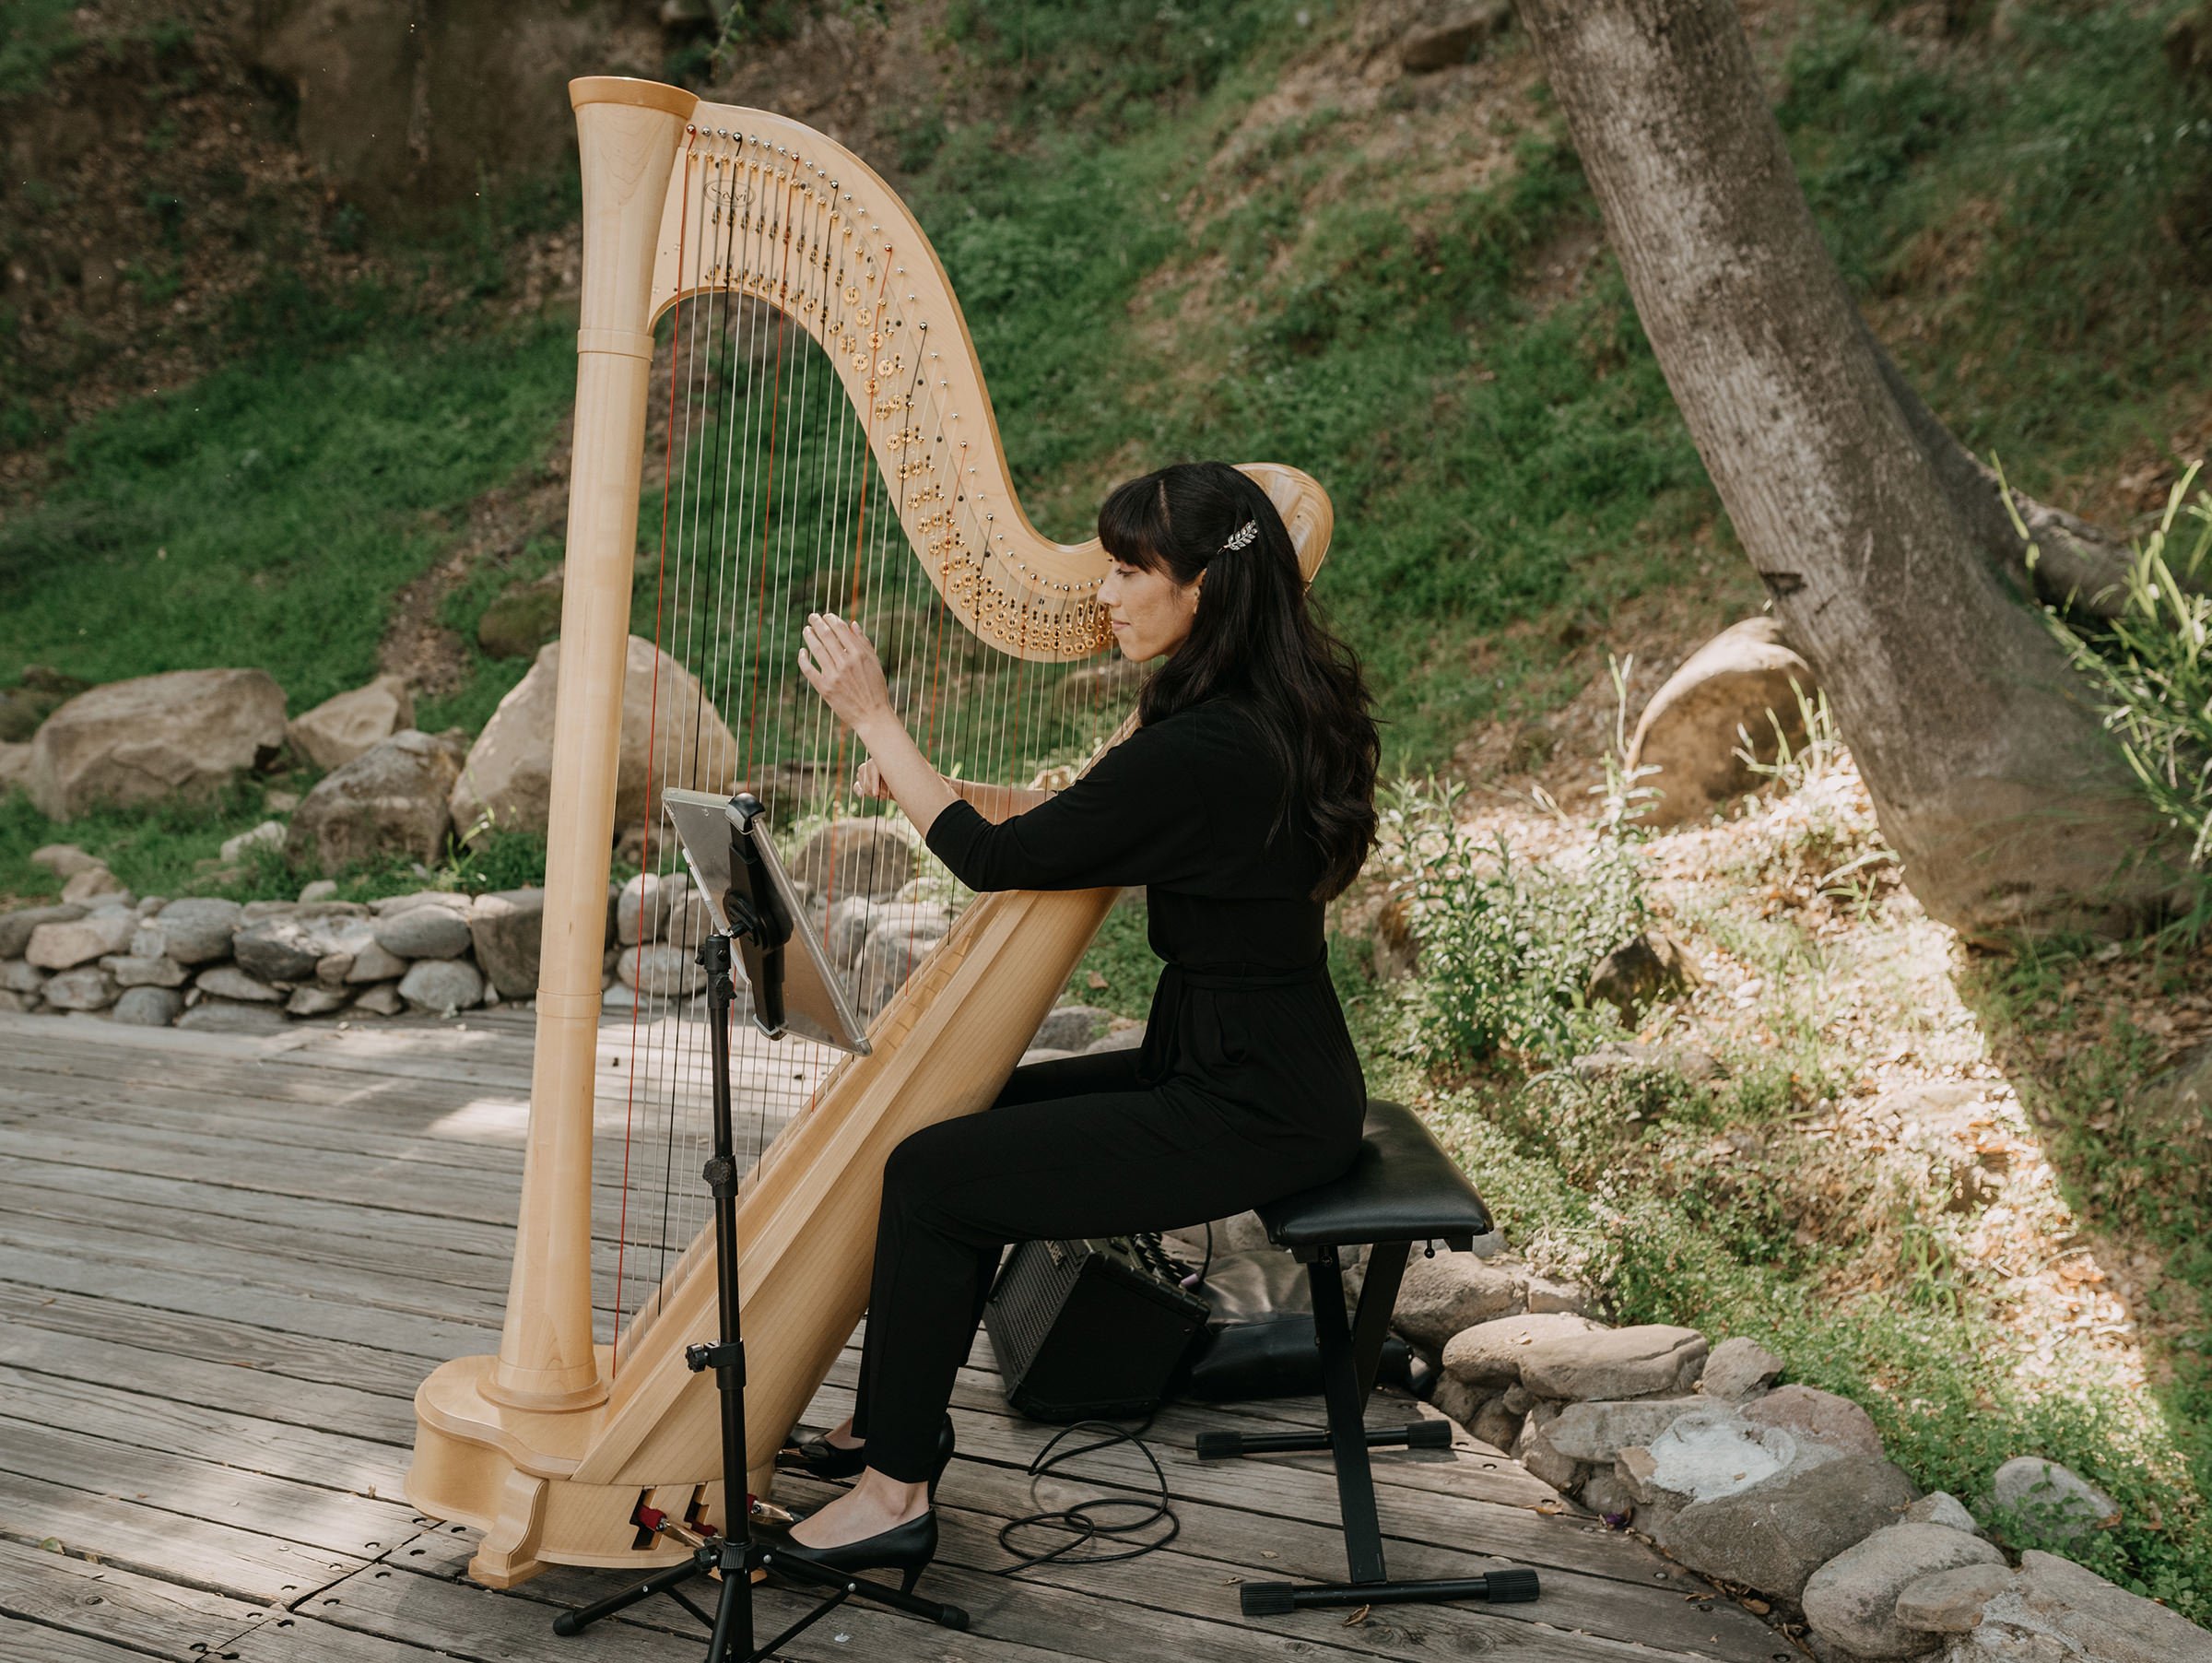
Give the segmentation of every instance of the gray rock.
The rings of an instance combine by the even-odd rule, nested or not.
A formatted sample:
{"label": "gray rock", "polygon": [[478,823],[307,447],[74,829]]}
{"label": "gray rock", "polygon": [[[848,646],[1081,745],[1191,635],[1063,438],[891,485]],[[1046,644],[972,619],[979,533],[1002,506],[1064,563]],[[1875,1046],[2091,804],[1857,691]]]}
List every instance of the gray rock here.
{"label": "gray rock", "polygon": [[1870,1416],[1857,1404],[1836,1394],[1793,1383],[1744,1404],[1741,1412],[1754,1425],[1784,1429],[1800,1438],[1856,1452],[1877,1460],[1885,1454],[1881,1437]]}
{"label": "gray rock", "polygon": [[1971,1564],[1935,1573],[1910,1583],[1899,1593],[1892,1611],[1896,1623],[1926,1634],[1964,1634],[1971,1631],[1980,1621],[1983,1607],[1993,1596],[2013,1585],[2013,1572],[2000,1561]]}
{"label": "gray rock", "polygon": [[269,899],[253,901],[244,903],[240,915],[241,924],[250,925],[269,918],[289,916],[300,910],[297,902]]}
{"label": "gray rock", "polygon": [[318,985],[311,985],[295,988],[286,1002],[285,1008],[288,1015],[296,1017],[312,1017],[328,1014],[346,1006],[348,997],[343,990]]}
{"label": "gray rock", "polygon": [[[1510,1451],[1520,1438],[1524,1416],[1509,1409],[1500,1396],[1487,1397],[1470,1422],[1465,1422],[1470,1433],[1480,1441],[1502,1451]],[[1462,1391],[1472,1392],[1476,1389],[1455,1381],[1449,1375],[1442,1375],[1441,1381],[1449,1382]]]}
{"label": "gray rock", "polygon": [[0,961],[0,990],[27,995],[36,994],[46,979],[46,973],[20,958]]}
{"label": "gray rock", "polygon": [[1407,1339],[1435,1350],[1442,1349],[1464,1329],[1522,1311],[1524,1300],[1523,1285],[1514,1267],[1488,1264],[1472,1255],[1445,1252],[1431,1257],[1418,1254],[1409,1258],[1393,1310],[1392,1326]]}
{"label": "gray rock", "polygon": [[626,948],[657,938],[666,914],[661,879],[653,873],[641,873],[623,882],[617,903],[617,930],[618,943]]}
{"label": "gray rock", "polygon": [[638,1005],[640,997],[636,988],[618,979],[602,990],[601,1008],[603,1012],[630,1010]]}
{"label": "gray rock", "polygon": [[33,932],[42,925],[71,922],[85,917],[88,909],[80,905],[44,905],[19,909],[0,916],[0,960],[23,958]]}
{"label": "gray rock", "polygon": [[81,847],[71,843],[52,843],[36,848],[29,857],[30,863],[65,880],[81,872],[103,867],[105,863]]}
{"label": "gray rock", "polygon": [[161,911],[168,903],[168,898],[157,896],[139,897],[133,909],[138,917],[142,920],[150,918]]}
{"label": "gray rock", "polygon": [[666,943],[649,943],[624,949],[617,969],[618,984],[651,997],[686,997],[703,990],[707,974],[693,954]]}
{"label": "gray rock", "polygon": [[1145,1040],[1146,1024],[1140,1022],[1128,1027],[1112,1031],[1094,1041],[1084,1049],[1087,1056],[1123,1050],[1141,1049]]}
{"label": "gray rock", "polygon": [[1587,1291],[1572,1283],[1551,1278],[1531,1275],[1525,1278],[1524,1309],[1531,1314],[1564,1313],[1575,1315],[1587,1315],[1591,1302]]}
{"label": "gray rock", "polygon": [[[1429,1400],[1432,1407],[1471,1432],[1496,1395],[1487,1389],[1470,1386],[1447,1374],[1440,1373],[1432,1386]],[[1486,1439],[1502,1452],[1509,1451],[1519,1428],[1519,1416],[1514,1416],[1512,1422],[1512,1431],[1502,1442]]]}
{"label": "gray rock", "polygon": [[182,995],[167,986],[147,985],[131,987],[123,992],[112,1008],[112,1020],[130,1025],[164,1026],[172,1025],[183,1009]]}
{"label": "gray rock", "polygon": [[1104,1033],[1112,1018],[1112,1012],[1082,1005],[1063,1005],[1049,1011],[1032,1041],[1034,1046],[1053,1048],[1070,1053],[1080,1052]]}
{"label": "gray rock", "polygon": [[947,909],[928,903],[895,903],[882,911],[865,945],[858,968],[864,997],[870,989],[897,990],[927,956],[929,949],[949,931],[951,920]]}
{"label": "gray rock", "polygon": [[164,939],[168,955],[189,966],[231,957],[233,938],[241,922],[242,907],[236,902],[218,898],[189,897],[172,901],[155,918]]}
{"label": "gray rock", "polygon": [[141,914],[147,921],[141,922],[133,936],[127,950],[130,956],[151,959],[168,957],[167,938],[157,922],[151,921],[149,914]]}
{"label": "gray rock", "polygon": [[1691,1046],[1619,1041],[1573,1057],[1570,1067],[1578,1077],[1592,1079],[1607,1079],[1656,1072],[1671,1074],[1690,1084],[1705,1084],[1721,1077],[1721,1064],[1708,1053]]}
{"label": "gray rock", "polygon": [[1787,1433],[1755,1427],[1726,1408],[1709,1404],[1677,1416],[1650,1445],[1623,1446],[1617,1455],[1616,1470],[1641,1504],[1677,1510],[1690,1503],[1727,1496],[1786,1472],[1803,1453],[1795,1438]]}
{"label": "gray rock", "polygon": [[1981,1527],[1971,1513],[1950,1493],[1939,1491],[1925,1495],[1907,1509],[1903,1516],[1905,1522],[1936,1525],[1977,1535],[1981,1534]]}
{"label": "gray rock", "polygon": [[2121,1508],[2108,1494],[2065,1467],[2039,1457],[2018,1457],[2003,1463],[1993,1479],[1992,1499],[1996,1506],[2019,1513],[2039,1533],[2056,1540],[2070,1540],[2117,1522]]}
{"label": "gray rock", "polygon": [[31,933],[23,956],[35,967],[53,971],[69,970],[123,951],[135,933],[135,923],[128,914],[92,914],[72,921],[41,924]]}
{"label": "gray rock", "polygon": [[473,938],[467,914],[440,905],[425,905],[376,918],[371,928],[376,943],[393,955],[406,961],[453,959],[468,951]]}
{"label": "gray rock", "polygon": [[[371,935],[351,952],[343,978],[346,985],[352,985],[392,981],[405,974],[409,962],[386,949]],[[319,961],[317,973],[321,979],[321,965]]]}
{"label": "gray rock", "polygon": [[477,964],[495,990],[505,999],[528,998],[535,994],[538,983],[545,896],[543,889],[526,888],[477,896],[469,913],[469,926]]}
{"label": "gray rock", "polygon": [[1707,1397],[1726,1401],[1739,1401],[1763,1391],[1778,1379],[1784,1366],[1783,1360],[1753,1340],[1738,1336],[1723,1340],[1710,1354],[1701,1376],[1701,1389]]}
{"label": "gray rock", "polygon": [[238,1034],[263,1034],[282,1032],[288,1024],[281,1009],[273,1005],[244,1003],[220,998],[206,998],[184,1011],[173,1024],[182,1030]]}
{"label": "gray rock", "polygon": [[105,865],[98,865],[78,872],[68,879],[62,890],[60,900],[65,903],[80,903],[96,906],[103,902],[117,902],[135,905],[135,898],[114,874]]}
{"label": "gray rock", "polygon": [[1606,954],[1592,973],[1584,993],[1589,1004],[1611,1004],[1630,1028],[1639,1023],[1647,1008],[1664,998],[1685,993],[1700,980],[1681,945],[1661,932],[1650,929]]}
{"label": "gray rock", "polygon": [[1583,1483],[1579,1496],[1583,1505],[1615,1529],[1625,1527],[1635,1516],[1636,1504],[1626,1486],[1610,1467],[1594,1471]]}
{"label": "gray rock", "polygon": [[1741,1489],[1688,1504],[1657,1526],[1653,1538],[1662,1549],[1694,1572],[1751,1586],[1768,1595],[1798,1599],[1814,1572],[1841,1551],[1892,1522],[1915,1497],[1910,1479],[1894,1464],[1810,1445],[1779,1474]]}
{"label": "gray rock", "polygon": [[1485,41],[1512,26],[1513,13],[1506,0],[1475,0],[1474,4],[1461,6],[1445,21],[1415,30],[1399,44],[1398,65],[1409,74],[1431,74],[1476,60]]}
{"label": "gray rock", "polygon": [[259,980],[270,983],[297,983],[315,979],[320,960],[338,949],[338,934],[324,921],[287,913],[269,916],[247,924],[232,937],[232,949],[239,968]]}
{"label": "gray rock", "polygon": [[292,818],[286,845],[295,859],[311,859],[324,871],[335,871],[352,863],[388,855],[429,863],[441,855],[451,822],[446,800],[459,775],[465,750],[457,739],[408,730],[396,734],[325,775],[308,794]]}
{"label": "gray rock", "polygon": [[1809,667],[1783,639],[1780,619],[1761,614],[1730,626],[1693,654],[1654,695],[1640,717],[1630,745],[1629,767],[1657,771],[1648,781],[1659,797],[1646,811],[1645,824],[1663,829],[1703,819],[1733,797],[1758,787],[1760,778],[1738,754],[1739,730],[1749,737],[1751,754],[1769,761],[1778,753],[1777,728],[1792,746],[1802,744],[1805,730],[1800,694],[1809,700],[1818,686]]}
{"label": "gray rock", "polygon": [[421,890],[380,898],[369,903],[367,910],[370,915],[381,918],[429,905],[438,905],[465,915],[473,900],[465,891]]}
{"label": "gray rock", "polygon": [[1902,1590],[1927,1575],[1968,1565],[2004,1565],[2003,1555],[1980,1538],[1930,1524],[1899,1523],[1881,1527],[1819,1567],[1806,1582],[1802,1598],[1807,1621],[1817,1631],[1861,1657],[1878,1660],[1912,1658],[1930,1649],[1925,1632],[1899,1622],[1894,1611]]}
{"label": "gray rock", "polygon": [[886,819],[847,819],[835,821],[812,835],[791,860],[790,876],[830,898],[891,896],[914,877],[917,855],[916,842],[903,826]]}
{"label": "gray rock", "polygon": [[370,987],[355,998],[352,1008],[356,1012],[380,1016],[396,1015],[404,1007],[396,984],[387,981]]}
{"label": "gray rock", "polygon": [[1624,1328],[1558,1333],[1538,1339],[1526,1348],[1521,1365],[1521,1382],[1539,1398],[1565,1399],[1617,1399],[1685,1392],[1699,1378],[1708,1350],[1707,1340],[1696,1330],[1664,1325],[1641,1325]]}
{"label": "gray rock", "polygon": [[52,1008],[76,1011],[92,1011],[105,1009],[115,1002],[119,991],[114,979],[105,971],[95,965],[64,971],[49,978],[40,991],[46,1004]]}
{"label": "gray rock", "polygon": [[256,669],[203,669],[173,672],[106,684],[73,697],[45,718],[34,737],[25,787],[43,815],[67,820],[98,803],[140,803],[178,796],[209,797],[245,771],[273,760],[284,743],[284,692],[266,673]]}
{"label": "gray rock", "polygon": [[1554,1405],[1539,1402],[1524,1419],[1511,1453],[1533,1477],[1564,1493],[1577,1489],[1588,1475],[1588,1468],[1559,1452],[1547,1434],[1557,1413]]}
{"label": "gray rock", "polygon": [[281,1004],[286,997],[278,988],[247,972],[238,965],[219,965],[200,973],[195,984],[207,997],[243,1003]]}
{"label": "gray rock", "polygon": [[1706,1407],[1704,1399],[1693,1397],[1568,1403],[1549,1426],[1548,1437],[1560,1453],[1577,1461],[1610,1467],[1621,1449],[1633,1445],[1651,1445],[1682,1415]]}
{"label": "gray rock", "polygon": [[302,904],[312,904],[334,899],[336,895],[338,886],[335,879],[322,879],[313,880],[303,886],[297,899]]}
{"label": "gray rock", "polygon": [[693,951],[715,928],[714,916],[704,894],[692,887],[688,874],[679,872],[663,881],[664,915],[658,938]]}
{"label": "gray rock", "polygon": [[1985,1608],[1979,1637],[1999,1624],[2013,1626],[2023,1613],[2039,1619],[2090,1663],[2212,1663],[2212,1634],[2151,1600],[2125,1591],[2076,1563],[2051,1553],[2031,1550],[2023,1553],[2014,1590],[1999,1594]]}
{"label": "gray rock", "polygon": [[240,862],[256,848],[281,848],[286,843],[286,828],[283,822],[273,819],[264,820],[252,828],[224,840],[218,847],[218,858],[225,866]]}
{"label": "gray rock", "polygon": [[416,1010],[442,1014],[473,1007],[480,1001],[484,989],[483,979],[476,967],[465,961],[425,959],[415,961],[396,986],[400,998]]}
{"label": "gray rock", "polygon": [[822,928],[825,949],[834,968],[849,973],[857,961],[874,924],[879,903],[865,896],[846,896],[830,904]]}
{"label": "gray rock", "polygon": [[1453,1336],[1443,1348],[1442,1365],[1449,1372],[1470,1385],[1504,1386],[1522,1383],[1522,1363],[1533,1345],[1544,1339],[1590,1333],[1597,1326],[1585,1318],[1564,1313],[1503,1317],[1473,1326]]}
{"label": "gray rock", "polygon": [[36,1003],[36,996],[20,994],[11,990],[0,989],[0,1012],[21,1014],[31,1012]]}
{"label": "gray rock", "polygon": [[330,771],[354,760],[379,742],[414,725],[414,708],[410,694],[400,678],[387,676],[328,700],[288,723],[288,736],[294,749],[318,768]]}
{"label": "gray rock", "polygon": [[104,957],[100,962],[121,987],[131,988],[147,986],[172,988],[182,986],[188,974],[182,964],[170,957],[144,958],[132,955]]}

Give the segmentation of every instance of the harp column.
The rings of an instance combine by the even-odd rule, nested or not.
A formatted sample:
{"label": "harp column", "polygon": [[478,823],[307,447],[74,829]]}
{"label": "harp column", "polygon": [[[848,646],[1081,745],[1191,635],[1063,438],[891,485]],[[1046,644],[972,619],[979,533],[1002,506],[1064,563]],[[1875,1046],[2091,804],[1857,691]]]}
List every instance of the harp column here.
{"label": "harp column", "polygon": [[580,136],[583,229],[578,376],[551,779],[546,889],[531,1103],[516,1250],[499,1357],[484,1392],[509,1406],[544,1410],[584,1409],[602,1400],[607,1389],[593,1343],[591,1271],[594,1079],[645,417],[651,368],[653,276],[670,172],[697,99],[678,88],[618,77],[585,77],[570,84]]}

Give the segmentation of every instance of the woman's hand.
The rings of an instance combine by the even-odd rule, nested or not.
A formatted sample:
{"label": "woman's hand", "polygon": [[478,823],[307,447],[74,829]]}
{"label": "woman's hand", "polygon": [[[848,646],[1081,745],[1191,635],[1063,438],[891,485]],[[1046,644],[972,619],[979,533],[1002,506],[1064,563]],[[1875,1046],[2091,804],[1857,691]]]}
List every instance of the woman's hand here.
{"label": "woman's hand", "polygon": [[864,799],[883,800],[889,798],[891,794],[879,765],[872,757],[862,762],[854,776],[853,788],[856,796]]}
{"label": "woman's hand", "polygon": [[873,645],[857,626],[832,614],[811,614],[803,633],[806,644],[796,658],[801,674],[841,720],[856,731],[876,718],[890,717],[895,720],[885,675]]}

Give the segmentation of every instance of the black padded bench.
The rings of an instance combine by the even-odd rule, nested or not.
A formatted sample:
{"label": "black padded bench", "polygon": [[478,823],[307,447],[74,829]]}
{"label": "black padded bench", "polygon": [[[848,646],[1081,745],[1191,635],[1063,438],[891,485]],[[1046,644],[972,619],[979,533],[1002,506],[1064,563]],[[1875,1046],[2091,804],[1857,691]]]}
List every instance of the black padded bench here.
{"label": "black padded bench", "polygon": [[[1241,1607],[1246,1615],[1277,1614],[1302,1608],[1480,1598],[1500,1603],[1534,1600],[1540,1591],[1535,1572],[1514,1567],[1468,1578],[1393,1581],[1386,1575],[1369,1450],[1373,1447],[1449,1448],[1452,1425],[1442,1419],[1369,1432],[1363,1415],[1411,1246],[1441,1241],[1462,1252],[1493,1229],[1489,1214],[1471,1185],[1412,1112],[1395,1103],[1371,1102],[1361,1148],[1353,1166],[1338,1179],[1257,1209],[1270,1238],[1308,1266],[1328,1421],[1326,1433],[1272,1434],[1210,1432],[1199,1435],[1196,1454],[1205,1460],[1270,1452],[1332,1451],[1350,1575],[1344,1584],[1245,1583],[1241,1586]],[[1370,1248],[1357,1314],[1346,1320],[1340,1251],[1356,1245]]]}

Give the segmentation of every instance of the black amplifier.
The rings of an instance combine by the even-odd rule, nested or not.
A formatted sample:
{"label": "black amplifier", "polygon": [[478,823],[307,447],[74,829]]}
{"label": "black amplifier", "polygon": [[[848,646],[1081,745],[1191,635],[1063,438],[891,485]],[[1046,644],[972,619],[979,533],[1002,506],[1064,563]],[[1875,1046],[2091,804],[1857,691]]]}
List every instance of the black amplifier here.
{"label": "black amplifier", "polygon": [[985,1309],[984,1323],[1012,1408],[1033,1419],[1056,1421],[1147,1415],[1167,1398],[1182,1364],[1207,1321],[1209,1303],[1179,1285],[1192,1269],[1166,1254],[1158,1234],[1018,1243],[1002,1268]]}

